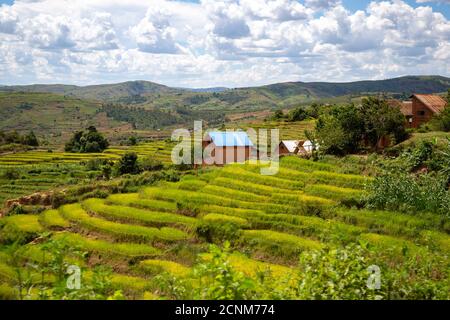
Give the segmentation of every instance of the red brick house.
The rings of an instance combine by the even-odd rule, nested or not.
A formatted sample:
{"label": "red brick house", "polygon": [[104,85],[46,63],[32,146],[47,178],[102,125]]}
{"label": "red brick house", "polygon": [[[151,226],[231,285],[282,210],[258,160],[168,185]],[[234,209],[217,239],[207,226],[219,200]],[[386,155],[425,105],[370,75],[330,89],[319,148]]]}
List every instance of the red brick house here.
{"label": "red brick house", "polygon": [[406,119],[409,127],[416,128],[429,121],[434,115],[442,112],[446,106],[447,103],[446,100],[441,97],[436,95],[426,94],[415,94],[410,97],[412,101],[387,100],[388,104],[393,107],[398,107]]}
{"label": "red brick house", "polygon": [[424,94],[415,94],[410,97],[412,101],[412,112],[413,116],[412,121],[412,127],[416,128],[425,123],[429,121],[434,115],[442,112],[448,103],[442,97],[434,95]]}

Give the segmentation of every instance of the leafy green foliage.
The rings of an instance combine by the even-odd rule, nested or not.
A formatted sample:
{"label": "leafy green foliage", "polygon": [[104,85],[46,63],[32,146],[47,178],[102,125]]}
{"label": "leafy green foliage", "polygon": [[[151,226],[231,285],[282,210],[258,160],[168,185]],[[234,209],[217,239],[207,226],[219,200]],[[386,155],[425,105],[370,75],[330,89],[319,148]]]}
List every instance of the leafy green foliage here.
{"label": "leafy green foliage", "polygon": [[39,146],[39,143],[37,138],[34,132],[32,131],[29,132],[25,135],[20,135],[17,131],[5,132],[4,132],[0,130],[0,145],[14,144],[18,144],[30,146],[35,147]]}
{"label": "leafy green foliage", "polygon": [[127,174],[138,174],[141,170],[140,166],[139,168],[138,158],[137,154],[133,152],[128,152],[124,154],[116,165],[118,174],[120,175]]}
{"label": "leafy green foliage", "polygon": [[447,187],[448,179],[442,175],[428,174],[422,174],[418,176],[401,172],[387,172],[375,178],[375,180],[368,188],[369,193],[366,200],[369,208],[375,208],[412,213],[421,212],[432,212],[448,216],[450,212],[450,193]]}
{"label": "leafy green foliage", "polygon": [[80,131],[76,132],[70,140],[66,143],[65,148],[65,152],[72,152],[89,153],[102,152],[109,146],[109,142],[105,139],[101,133],[99,133],[95,127],[91,126],[85,131]]}
{"label": "leafy green foliage", "polygon": [[322,153],[341,155],[358,152],[364,147],[367,146],[372,149],[378,149],[386,137],[390,137],[391,141],[397,143],[403,141],[407,136],[405,128],[405,121],[404,117],[398,109],[390,107],[385,101],[374,98],[363,99],[362,105],[357,107],[353,105],[349,105],[341,107],[333,107],[329,110],[325,110],[323,114],[319,117],[316,126],[316,139],[320,147]]}

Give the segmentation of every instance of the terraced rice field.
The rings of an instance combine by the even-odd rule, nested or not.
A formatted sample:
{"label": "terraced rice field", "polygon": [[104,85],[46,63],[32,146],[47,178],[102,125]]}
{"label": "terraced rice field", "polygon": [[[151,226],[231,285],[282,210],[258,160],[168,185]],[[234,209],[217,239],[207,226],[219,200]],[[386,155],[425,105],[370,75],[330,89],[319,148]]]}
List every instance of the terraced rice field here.
{"label": "terraced rice field", "polygon": [[[207,242],[229,240],[236,251],[230,258],[230,263],[238,270],[253,277],[258,269],[270,269],[272,273],[281,277],[291,273],[301,252],[323,248],[325,246],[338,247],[351,243],[365,243],[382,252],[397,250],[401,252],[420,252],[447,258],[450,251],[450,225],[437,216],[413,216],[397,213],[356,209],[358,202],[364,194],[364,185],[371,182],[369,177],[335,173],[339,169],[331,165],[316,163],[296,158],[283,158],[280,171],[276,176],[264,176],[259,174],[260,166],[237,164],[187,177],[176,183],[162,183],[156,186],[142,188],[139,193],[110,195],[107,199],[89,199],[79,203],[62,206],[57,210],[47,211],[39,215],[13,216],[5,218],[4,223],[13,225],[26,234],[38,234],[45,230],[52,232],[52,237],[63,239],[91,253],[93,259],[114,268],[113,285],[122,288],[128,298],[158,298],[158,291],[153,280],[156,275],[166,272],[180,278],[187,276],[199,252],[203,259],[210,259],[207,253]],[[10,286],[14,277],[10,266],[0,262],[0,280]],[[216,228],[228,224],[233,232],[229,238],[215,232]],[[0,248],[0,256],[7,258]]]}
{"label": "terraced rice field", "polygon": [[[141,157],[151,157],[166,164],[171,163],[171,153],[170,142],[160,141],[156,141],[138,145],[131,147],[113,147],[108,149],[103,153],[95,153],[83,154],[59,152],[33,151],[10,154],[0,155],[0,208],[6,199],[12,199],[38,192],[45,191],[63,185],[70,185],[86,181],[100,173],[92,170],[87,170],[83,164],[92,159],[105,159],[116,161],[126,152],[135,152]],[[10,179],[2,178],[7,170],[13,169],[19,171],[19,179]]]}
{"label": "terraced rice field", "polygon": [[0,168],[10,166],[27,165],[43,163],[78,163],[81,161],[87,161],[91,159],[105,159],[116,160],[126,152],[136,152],[140,157],[151,156],[165,163],[169,163],[171,158],[171,142],[159,141],[154,142],[149,142],[130,147],[112,147],[106,150],[102,153],[76,153],[58,152],[36,151],[30,151],[11,154],[0,155]]}
{"label": "terraced rice field", "polygon": [[[87,170],[86,166],[76,163],[67,163],[63,164],[53,163],[40,163],[31,165],[19,165],[12,167],[5,167],[0,166],[0,208],[6,199],[14,199],[23,196],[32,194],[36,192],[41,192],[61,186],[73,185],[84,181],[88,181],[93,177],[97,176],[101,172],[92,170]],[[14,170],[18,175],[17,179],[7,179],[4,175],[9,170]]]}

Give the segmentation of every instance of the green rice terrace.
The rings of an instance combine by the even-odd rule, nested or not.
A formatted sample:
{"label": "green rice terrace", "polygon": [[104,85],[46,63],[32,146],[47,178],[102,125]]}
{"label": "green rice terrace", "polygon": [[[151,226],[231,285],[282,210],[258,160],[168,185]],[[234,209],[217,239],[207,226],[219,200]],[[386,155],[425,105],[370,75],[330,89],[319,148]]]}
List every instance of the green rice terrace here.
{"label": "green rice terrace", "polygon": [[[105,160],[116,161],[127,152],[136,152],[140,158],[150,157],[165,164],[171,163],[171,143],[164,141],[154,141],[140,144],[135,146],[112,147],[106,150],[102,153],[72,153],[64,152],[30,151],[0,155],[0,202],[2,205],[5,200],[19,197],[65,185],[73,185],[90,181],[100,174],[99,168],[90,168],[86,165],[89,161],[100,160]],[[5,177],[5,174],[13,170],[16,176],[10,177]]]}
{"label": "green rice terrace", "polygon": [[[51,285],[60,281],[67,265],[78,265],[82,271],[82,283],[88,283],[94,288],[104,284],[100,267],[109,269],[107,284],[116,298],[137,299],[219,298],[272,299],[446,299],[450,297],[449,282],[450,222],[445,216],[424,213],[415,215],[362,209],[361,202],[372,179],[364,175],[343,174],[338,166],[291,157],[284,157],[277,176],[260,175],[261,165],[231,164],[224,167],[199,170],[196,174],[185,174],[179,182],[164,181],[140,188],[137,192],[113,194],[104,199],[92,198],[35,214],[10,215],[0,220],[0,297],[20,297],[26,299],[44,299],[56,294]],[[216,295],[214,274],[220,270],[227,270],[227,281],[247,284]],[[366,288],[368,275],[366,268],[376,264],[381,270],[381,286],[375,290]],[[116,156],[122,150],[110,148],[105,156]],[[24,154],[14,156],[15,161],[28,161]],[[42,158],[52,159],[56,154],[42,154]],[[82,298],[93,299],[97,298],[86,293]],[[70,162],[70,156],[56,155]],[[323,282],[325,276],[337,281]],[[61,260],[53,259],[57,253]]]}

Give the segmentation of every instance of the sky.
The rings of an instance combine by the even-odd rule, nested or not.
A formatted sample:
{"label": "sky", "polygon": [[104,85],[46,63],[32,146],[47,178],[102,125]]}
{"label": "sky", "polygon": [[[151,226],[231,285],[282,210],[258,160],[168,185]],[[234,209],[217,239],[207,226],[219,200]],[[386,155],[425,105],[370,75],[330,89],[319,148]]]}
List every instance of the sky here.
{"label": "sky", "polygon": [[119,82],[133,80],[147,80],[175,87],[231,87],[254,86],[287,81],[315,81],[342,82],[371,79],[383,79],[407,75],[441,75],[450,77],[450,0],[191,0],[20,0],[8,1],[0,0],[0,84],[60,83],[82,85]]}

